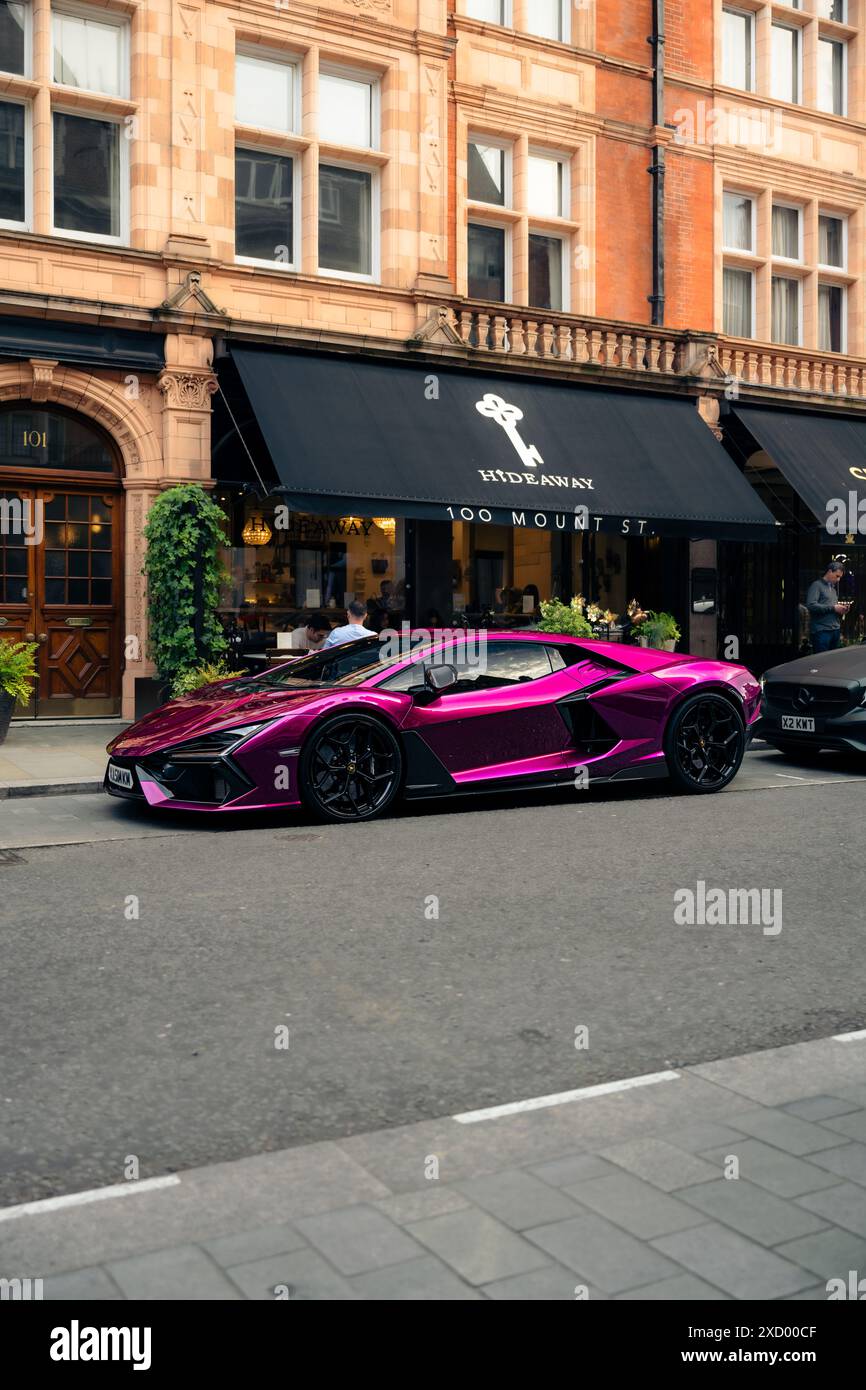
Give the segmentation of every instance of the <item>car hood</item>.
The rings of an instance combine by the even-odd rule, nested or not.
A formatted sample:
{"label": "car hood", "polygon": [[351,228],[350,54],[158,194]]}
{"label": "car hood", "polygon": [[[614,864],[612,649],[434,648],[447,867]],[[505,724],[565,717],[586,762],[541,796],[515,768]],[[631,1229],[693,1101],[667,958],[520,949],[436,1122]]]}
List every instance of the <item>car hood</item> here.
{"label": "car hood", "polygon": [[292,690],[270,687],[244,677],[212,684],[184,697],[170,701],[121,733],[108,747],[108,753],[128,757],[140,757],[193,737],[228,727],[276,718],[295,712],[307,705],[332,693],[323,687]]}
{"label": "car hood", "polygon": [[688,654],[667,652],[656,648],[635,646],[618,643],[580,639],[580,647],[588,652],[610,660],[617,665],[638,672],[653,672],[663,668],[693,660]]}
{"label": "car hood", "polygon": [[859,644],[816,655],[808,655],[775,667],[765,673],[767,679],[809,683],[810,676],[845,682],[866,681],[866,645]]}

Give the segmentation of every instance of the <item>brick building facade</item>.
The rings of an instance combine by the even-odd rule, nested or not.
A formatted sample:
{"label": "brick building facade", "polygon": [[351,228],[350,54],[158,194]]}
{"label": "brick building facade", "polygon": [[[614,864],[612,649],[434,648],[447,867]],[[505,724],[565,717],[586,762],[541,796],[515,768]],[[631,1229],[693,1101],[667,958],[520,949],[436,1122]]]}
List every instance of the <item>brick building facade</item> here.
{"label": "brick building facade", "polygon": [[[22,551],[4,537],[0,618],[7,636],[34,632],[42,644],[43,713],[134,712],[136,682],[148,676],[142,526],[157,491],[184,480],[216,485],[229,511],[240,504],[230,489],[259,447],[252,427],[234,438],[231,383],[220,393],[219,363],[235,344],[503,372],[590,390],[603,386],[688,397],[719,436],[730,399],[866,418],[863,197],[866,180],[866,0],[803,0],[797,5],[708,0],[335,0],[313,6],[290,0],[55,0],[5,0],[0,7],[0,403],[7,420],[0,463],[2,495],[43,495],[52,506],[47,543]],[[454,586],[482,583],[470,553],[481,546],[486,586],[551,589],[556,560],[527,554],[527,536],[486,547],[466,531],[453,539]],[[374,573],[405,580],[394,547],[412,545],[405,521],[372,530]],[[311,557],[286,609],[325,601],[326,560]],[[627,597],[624,548],[611,545],[599,567],[609,599]],[[72,439],[78,420],[94,433],[87,453],[51,455],[49,435]],[[273,557],[236,585],[284,594]],[[698,650],[716,648],[720,623],[693,613],[689,638]],[[686,569],[717,564],[716,542],[694,535],[685,552]],[[91,528],[90,559],[70,558],[77,519]],[[730,452],[775,463],[732,431]],[[112,527],[112,569],[91,539]],[[344,552],[340,564],[369,576],[367,558]],[[663,267],[664,302],[652,305],[654,267]],[[224,466],[214,467],[215,419]],[[663,213],[653,218],[654,179]],[[223,393],[232,420],[218,416]]]}

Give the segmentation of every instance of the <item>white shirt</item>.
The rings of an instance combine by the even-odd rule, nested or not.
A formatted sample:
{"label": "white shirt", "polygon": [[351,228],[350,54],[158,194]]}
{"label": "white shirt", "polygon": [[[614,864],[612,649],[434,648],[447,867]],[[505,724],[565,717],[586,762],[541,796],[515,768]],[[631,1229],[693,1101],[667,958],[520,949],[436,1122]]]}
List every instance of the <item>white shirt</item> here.
{"label": "white shirt", "polygon": [[359,623],[343,625],[333,629],[325,641],[324,648],[329,648],[338,644],[371,636],[376,634]]}

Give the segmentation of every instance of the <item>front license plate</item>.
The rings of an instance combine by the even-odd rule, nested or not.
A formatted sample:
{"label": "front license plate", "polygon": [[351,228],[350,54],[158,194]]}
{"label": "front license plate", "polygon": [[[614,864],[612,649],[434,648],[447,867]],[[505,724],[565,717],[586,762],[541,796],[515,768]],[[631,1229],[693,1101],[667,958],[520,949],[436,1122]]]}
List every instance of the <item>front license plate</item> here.
{"label": "front license plate", "polygon": [[798,716],[781,716],[781,727],[783,731],[809,733],[814,733],[816,730],[815,719],[812,717]]}
{"label": "front license plate", "polygon": [[133,779],[132,772],[128,769],[109,763],[108,770],[108,779],[110,783],[121,788],[131,790],[133,789]]}

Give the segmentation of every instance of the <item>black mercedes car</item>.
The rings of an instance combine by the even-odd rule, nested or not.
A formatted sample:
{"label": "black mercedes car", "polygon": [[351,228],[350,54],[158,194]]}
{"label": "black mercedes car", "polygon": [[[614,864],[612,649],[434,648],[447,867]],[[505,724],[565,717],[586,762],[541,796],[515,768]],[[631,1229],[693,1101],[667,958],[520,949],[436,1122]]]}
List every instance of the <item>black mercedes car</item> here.
{"label": "black mercedes car", "polygon": [[771,669],[762,677],[763,695],[760,720],[754,733],[780,751],[794,756],[826,748],[866,754],[866,645],[860,644],[817,655],[802,657]]}

